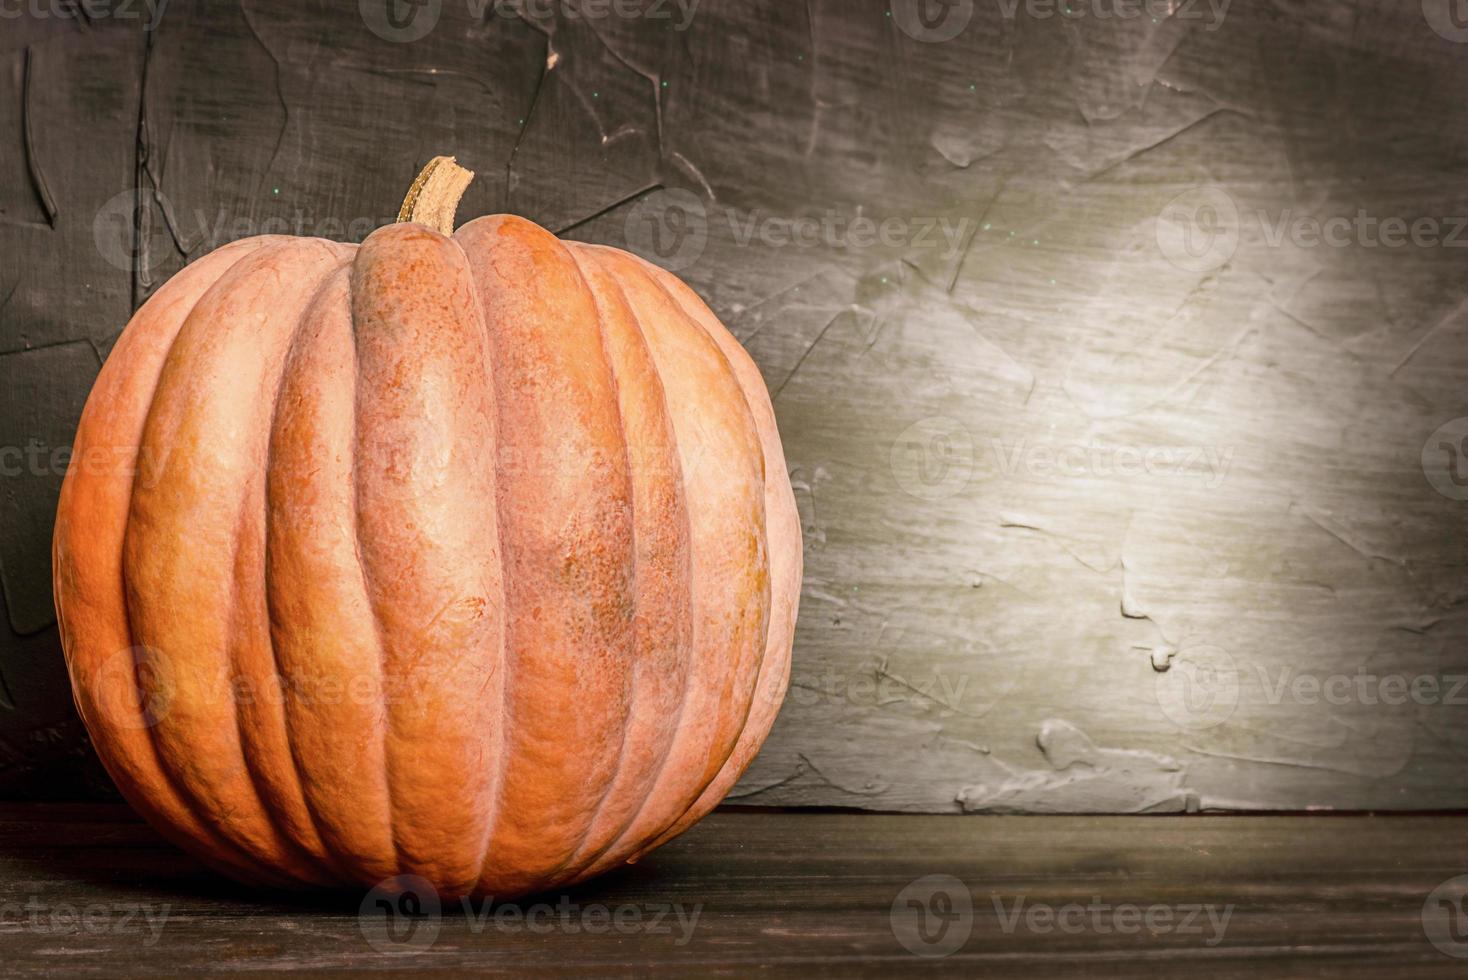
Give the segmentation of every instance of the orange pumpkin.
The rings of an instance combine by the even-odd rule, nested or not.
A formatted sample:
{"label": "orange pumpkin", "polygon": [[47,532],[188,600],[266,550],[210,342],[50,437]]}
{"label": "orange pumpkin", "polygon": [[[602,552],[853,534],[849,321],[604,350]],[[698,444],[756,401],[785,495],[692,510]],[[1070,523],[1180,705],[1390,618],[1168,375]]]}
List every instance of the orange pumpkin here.
{"label": "orange pumpkin", "polygon": [[401,222],[377,230],[359,246],[275,235],[233,242],[185,268],[138,311],[102,369],[81,419],[54,535],[54,593],[76,702],[102,760],[128,800],[159,830],[215,869],[251,883],[367,887],[399,874],[419,874],[445,894],[509,896],[583,879],[635,858],[691,826],[723,798],[767,736],[787,682],[801,568],[800,530],[768,394],[750,357],[689,288],[673,276],[618,249],[568,242],[517,216],[483,216],[453,232],[453,210],[471,175],[439,157],[413,187]]}

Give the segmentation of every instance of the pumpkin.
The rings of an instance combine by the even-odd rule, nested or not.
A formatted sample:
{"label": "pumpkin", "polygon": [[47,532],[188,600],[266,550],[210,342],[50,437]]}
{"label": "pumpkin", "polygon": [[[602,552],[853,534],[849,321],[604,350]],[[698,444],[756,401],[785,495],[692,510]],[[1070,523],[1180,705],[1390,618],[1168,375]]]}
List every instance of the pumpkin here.
{"label": "pumpkin", "polygon": [[618,249],[562,241],[527,219],[485,215],[453,231],[454,209],[472,174],[437,157],[416,181],[400,218],[357,245],[279,235],[237,240],[188,265],[139,309],[108,358],[86,403],[60,499],[53,554],[55,600],[75,701],[102,761],[126,798],[162,833],[218,871],[250,883],[282,887],[360,887],[415,874],[446,895],[507,897],[581,880],[634,859],[686,829],[722,800],[767,735],[787,683],[802,560],[800,529],[769,398],[755,364],[700,299],[675,276]]}

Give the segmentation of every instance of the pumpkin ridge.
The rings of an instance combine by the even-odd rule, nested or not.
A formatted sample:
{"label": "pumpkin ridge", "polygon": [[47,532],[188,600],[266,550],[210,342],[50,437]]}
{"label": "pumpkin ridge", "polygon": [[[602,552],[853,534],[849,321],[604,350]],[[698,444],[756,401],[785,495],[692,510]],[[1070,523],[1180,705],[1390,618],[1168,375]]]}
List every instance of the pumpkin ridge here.
{"label": "pumpkin ridge", "polygon": [[[381,687],[381,643],[369,605],[355,538],[354,454],[345,451],[354,430],[355,362],[349,303],[350,267],[346,264],[329,274],[305,312],[282,372],[269,439],[266,479],[266,597],[272,647],[280,676],[286,680],[285,718],[290,749],[305,801],[322,842],[337,864],[352,869],[345,878],[369,884],[398,873],[386,813],[362,814],[387,801],[385,778],[373,784],[372,771],[382,772],[369,746],[351,747],[352,732],[364,733],[382,755],[382,732],[368,699],[347,691],[333,695],[322,682],[366,679]],[[349,775],[356,804],[344,806],[337,793]]]}
{"label": "pumpkin ridge", "polygon": [[[741,625],[745,600],[721,594],[737,581],[744,587],[744,572],[732,572],[720,548],[730,544],[727,530],[713,530],[706,524],[712,500],[703,500],[704,531],[690,533],[690,576],[694,609],[689,684],[669,758],[621,840],[595,861],[582,875],[594,875],[629,857],[629,853],[673,824],[699,796],[716,775],[715,755],[722,765],[724,740],[733,747],[740,729],[722,720],[721,707],[732,700],[739,673],[725,668],[730,642],[751,667],[755,648]],[[675,431],[679,417],[696,432],[703,428],[699,413],[711,410],[706,399],[714,390],[696,396],[687,387],[697,371],[711,372],[726,400],[737,389],[746,414],[739,422],[729,421],[724,437],[730,457],[714,458],[708,454],[721,451],[706,438],[686,448],[700,467],[693,475],[723,496],[730,485],[715,468],[747,464],[742,444],[757,447],[754,424],[725,360],[710,341],[657,289],[657,285],[627,252],[603,246],[586,246],[588,254],[619,284],[638,323],[650,331],[649,348],[659,378],[678,379],[685,388],[681,410],[669,402]],[[723,506],[749,506],[761,524],[754,536],[762,554],[764,489],[751,486]],[[720,406],[720,412],[731,410],[732,403]]]}
{"label": "pumpkin ridge", "polygon": [[[387,640],[374,595],[373,581],[363,553],[362,486],[357,448],[362,438],[360,403],[362,382],[356,306],[354,302],[356,261],[361,254],[360,247],[354,259],[347,286],[346,313],[351,354],[352,410],[348,444],[343,450],[347,456],[349,491],[347,498],[350,509],[350,538],[353,560],[365,598],[366,618],[371,623],[379,679],[388,680]],[[391,725],[391,715],[384,709],[378,731],[378,743],[383,767],[382,778],[385,789],[382,800],[386,813],[386,827],[395,872],[403,871],[403,855],[395,825],[390,761],[387,754]]]}
{"label": "pumpkin ridge", "polygon": [[[347,299],[347,313],[351,331],[353,363],[353,406],[350,445],[346,448],[350,466],[353,554],[366,598],[368,620],[372,623],[378,660],[378,674],[385,681],[390,677],[387,638],[377,600],[374,579],[364,555],[362,508],[363,489],[359,461],[359,450],[363,436],[361,404],[363,383],[362,372],[362,357],[356,301],[356,266],[363,253],[360,247],[354,259]],[[393,860],[397,874],[407,872],[395,814],[392,769],[389,744],[392,737],[392,718],[390,710],[383,710],[379,742],[382,751],[384,794],[388,836],[393,852]]]}
{"label": "pumpkin ridge", "polygon": [[[770,609],[765,646],[755,684],[756,695],[742,732],[725,766],[680,820],[644,848],[642,853],[656,848],[689,828],[717,805],[745,772],[772,727],[788,683],[802,563],[801,528],[789,481],[772,405],[759,370],[745,350],[696,293],[672,275],[643,260],[644,264],[691,319],[723,350],[744,392],[759,431],[766,489],[766,540],[769,551]],[[776,630],[776,615],[788,620]],[[777,581],[777,561],[785,570]],[[771,469],[778,478],[770,483]]]}
{"label": "pumpkin ridge", "polygon": [[[260,532],[260,595],[264,613],[264,628],[260,634],[269,652],[275,676],[282,685],[277,718],[286,757],[290,763],[289,775],[294,794],[299,800],[314,837],[310,842],[312,853],[334,873],[345,878],[351,878],[347,856],[338,854],[321,831],[321,818],[306,788],[286,700],[293,696],[274,636],[275,613],[271,598],[271,525],[274,513],[270,499],[269,473],[273,464],[272,453],[288,371],[308,322],[340,274],[352,266],[356,250],[354,246],[350,253],[338,264],[324,272],[307,302],[298,312],[275,375],[268,416],[264,426],[259,499],[261,513]],[[251,500],[243,500],[239,536],[243,538]],[[232,607],[232,616],[238,613],[238,603]],[[232,622],[230,633],[237,632]]]}
{"label": "pumpkin ridge", "polygon": [[[768,520],[766,512],[759,530],[759,544],[765,556],[761,574],[763,602],[757,641],[754,648],[749,695],[739,712],[739,720],[721,760],[709,780],[696,792],[686,808],[663,830],[664,835],[680,823],[689,811],[693,810],[728,763],[741,739],[759,691],[759,681],[766,654],[773,597],[771,589]],[[723,349],[678,299],[667,289],[660,276],[650,270],[664,271],[641,259],[642,271],[654,287],[681,316],[685,324],[706,338],[729,375],[733,378],[756,438],[760,475],[759,489],[762,511],[764,506],[766,471],[763,446],[748,395]],[[656,846],[665,839],[660,833],[646,849]]]}
{"label": "pumpkin ridge", "polygon": [[[147,758],[135,760],[139,775],[156,773],[188,823],[183,829],[159,821],[163,815],[132,778],[118,778],[118,769],[127,774],[132,768],[111,758],[111,742],[95,739],[99,757],[126,797],[148,817],[153,825],[171,839],[192,845],[186,848],[213,864],[237,868],[241,873],[269,881],[283,880],[310,883],[287,869],[263,870],[255,857],[205,816],[193,794],[187,791],[172,768],[164,762],[153,723],[143,723],[139,742],[147,747]],[[182,309],[165,349],[158,358],[148,390],[138,400],[141,408],[132,455],[126,464],[132,468],[122,512],[121,529],[117,537],[116,579],[119,625],[129,650],[138,646],[127,597],[128,586],[124,547],[132,499],[140,477],[143,435],[161,375],[188,317],[216,284],[265,243],[252,239],[231,243],[198,260],[201,264],[227,253],[241,252],[200,288],[197,295]],[[147,300],[134,314],[131,321],[152,324],[141,319],[153,304],[163,301],[176,283],[182,288],[183,272]],[[131,348],[125,330],[111,354],[118,358],[129,356]],[[142,692],[144,688],[135,657],[130,668],[134,690]],[[69,666],[84,657],[68,644],[64,646]],[[80,471],[75,475],[68,473],[67,483],[94,478],[95,474]],[[65,605],[72,590],[58,586],[58,609]],[[64,500],[69,504],[73,493],[63,487]],[[211,854],[199,846],[206,843],[218,849]],[[89,685],[97,674],[94,669],[82,686]],[[58,526],[57,544],[63,540],[63,530]],[[84,411],[83,426],[89,422],[89,413]],[[88,436],[76,439],[78,445]]]}
{"label": "pumpkin ridge", "polygon": [[475,219],[455,233],[471,260],[486,310],[498,414],[496,464],[507,603],[505,752],[490,855],[480,884],[496,894],[525,891],[571,856],[591,817],[582,802],[603,792],[623,746],[618,728],[626,723],[625,684],[633,666],[635,634],[626,613],[632,601],[630,511],[631,477],[620,465],[625,440],[607,366],[593,355],[599,329],[596,307],[571,258],[554,236],[524,219],[502,215]]}
{"label": "pumpkin ridge", "polygon": [[[684,562],[683,573],[691,582],[689,554],[691,542],[686,498],[683,494],[683,473],[676,435],[670,419],[661,378],[640,322],[619,280],[599,262],[592,248],[584,243],[566,243],[596,304],[602,325],[603,352],[612,368],[614,383],[618,383],[614,364],[606,349],[605,317],[601,308],[601,299],[586,273],[586,262],[596,267],[619,302],[645,357],[652,384],[656,384],[658,401],[662,404],[665,444],[662,458],[675,483]],[[572,878],[616,848],[639,817],[672,751],[687,702],[692,676],[692,590],[690,586],[680,605],[688,632],[684,654],[682,682],[677,700],[677,712],[670,720],[670,734],[664,739],[656,760],[650,768],[650,778],[641,795],[642,801],[631,808],[620,826],[601,846],[586,854],[573,853],[559,871],[572,867]],[[606,801],[618,788],[615,777],[606,795],[598,806],[598,816]],[[636,524],[634,511],[634,569],[637,570]],[[641,593],[634,583],[634,594],[640,601]],[[638,656],[644,654],[639,641]],[[624,729],[624,751],[628,732]],[[629,456],[629,474],[633,467]]]}
{"label": "pumpkin ridge", "polygon": [[[309,288],[305,302],[295,310],[273,308],[270,315],[290,324],[274,365],[261,378],[262,396],[252,404],[268,402],[269,410],[255,415],[264,419],[253,428],[261,434],[256,473],[246,484],[231,541],[235,589],[230,593],[226,636],[234,640],[227,648],[226,656],[236,679],[246,675],[241,668],[241,654],[249,645],[238,638],[250,636],[249,614],[239,597],[258,595],[261,618],[256,631],[268,655],[269,674],[277,685],[284,680],[269,628],[269,597],[264,576],[268,575],[268,498],[264,467],[269,465],[270,438],[285,368],[301,330],[303,318],[332,275],[343,266],[339,263],[322,270],[310,269],[318,277]],[[246,709],[262,699],[246,699],[243,705],[235,703],[235,723],[246,770],[264,813],[284,839],[307,857],[327,880],[342,873],[321,838],[303,788],[290,744],[290,732],[281,697],[265,697],[261,730],[250,736]],[[284,747],[289,767],[262,766],[260,744],[272,741],[272,733]],[[276,247],[282,252],[294,246],[302,251],[327,244],[320,239],[289,239]],[[259,568],[241,568],[247,535],[259,552]],[[258,535],[248,535],[257,509],[259,517]],[[272,786],[266,775],[278,773],[279,785]],[[337,249],[320,249],[330,256]]]}
{"label": "pumpkin ridge", "polygon": [[[141,457],[147,428],[147,417],[151,414],[163,373],[177,348],[179,338],[199,304],[250,255],[254,254],[255,249],[226,267],[189,307],[158,366],[158,373],[147,399],[147,410],[140,430],[137,456]],[[260,864],[258,859],[200,813],[201,804],[190,791],[180,790],[179,795],[185,806],[199,817],[201,823],[232,848],[238,849],[252,869]],[[164,761],[164,753],[157,739],[157,725],[147,725],[146,729],[157,769],[172,786],[179,790],[181,783],[174,769]],[[138,646],[130,604],[125,598],[122,606],[126,632],[132,645]],[[125,542],[120,555],[119,570],[125,597],[129,586],[125,559],[126,549]],[[128,495],[130,517],[131,501],[136,492],[141,467],[135,464],[132,482]],[[143,684],[134,662],[134,677],[139,691],[143,691]]]}
{"label": "pumpkin ridge", "polygon": [[621,404],[622,390],[615,363],[608,348],[605,318],[599,299],[588,278],[577,251],[569,243],[561,242],[562,249],[570,258],[594,309],[600,354],[610,379],[612,400],[616,408],[619,427],[622,433],[622,461],[628,476],[629,544],[633,634],[632,647],[633,664],[627,680],[627,722],[622,725],[622,735],[617,761],[602,793],[591,810],[591,817],[579,838],[560,865],[546,876],[546,880],[553,880],[575,861],[598,822],[608,800],[617,788],[626,758],[631,720],[636,715],[637,689],[636,683],[637,659],[642,653],[640,642],[642,638],[636,626],[638,609],[642,604],[641,586],[644,576],[640,561],[635,480],[630,448],[627,443],[627,421]]}
{"label": "pumpkin ridge", "polygon": [[[351,540],[354,560],[366,600],[367,617],[371,623],[377,656],[378,674],[385,682],[388,676],[386,639],[380,615],[372,597],[374,593],[372,578],[367,568],[362,548],[361,484],[356,449],[360,435],[360,415],[358,409],[360,378],[360,356],[356,342],[355,312],[352,308],[349,285],[348,316],[351,327],[353,363],[353,408],[351,428],[352,441],[348,449],[350,473]],[[383,766],[383,782],[387,789],[383,796],[389,842],[392,849],[395,868],[402,871],[403,857],[395,825],[391,786],[391,771],[387,750],[391,719],[384,710],[378,738]]]}
{"label": "pumpkin ridge", "polygon": [[[450,234],[448,238],[458,250],[468,273],[465,278],[473,304],[479,315],[480,340],[489,374],[486,379],[489,398],[495,403],[494,413],[497,424],[498,406],[493,379],[495,367],[492,347],[488,333],[488,312],[475,275],[471,258],[457,237]],[[480,891],[492,842],[492,834],[501,800],[500,795],[503,779],[506,738],[502,736],[496,743],[496,756],[493,763],[494,777],[489,797],[485,830],[475,865],[481,870],[473,886],[475,891]],[[489,501],[488,511],[501,568],[498,605],[503,614],[508,614],[508,600],[503,571],[503,534],[497,498],[499,474],[495,471],[495,497]],[[500,630],[493,669],[502,679],[496,722],[503,726],[508,711],[507,696],[509,684],[503,681],[506,675],[508,631],[507,627]],[[471,447],[482,452],[494,453],[498,447],[492,444],[486,447]]]}
{"label": "pumpkin ridge", "polygon": [[[240,678],[232,634],[217,618],[203,635],[220,639],[217,650],[187,627],[178,610],[205,622],[207,605],[233,601],[237,520],[212,529],[213,544],[224,549],[225,560],[210,562],[210,538],[195,522],[218,502],[215,495],[179,494],[190,482],[218,475],[200,459],[220,444],[203,419],[192,414],[192,407],[200,404],[199,368],[216,362],[234,324],[225,318],[240,315],[238,292],[263,293],[279,285],[278,262],[299,247],[299,240],[282,236],[270,238],[216,281],[190,311],[163,364],[143,429],[139,455],[167,445],[170,452],[150,483],[134,481],[122,556],[127,575],[130,621],[148,646],[160,648],[169,666],[205,685],[171,709],[150,731],[158,743],[160,764],[179,773],[183,788],[209,810],[216,826],[266,868],[285,860],[295,875],[319,883],[327,881],[313,855],[281,827],[256,782],[241,734],[236,691]],[[218,754],[206,770],[197,732],[181,729],[178,706],[191,707],[218,724],[212,732]],[[174,544],[186,524],[196,536],[187,550]],[[154,608],[160,580],[171,609]],[[257,336],[238,327],[235,336],[247,344]],[[169,438],[181,432],[201,440],[193,444]],[[220,580],[211,592],[205,583]]]}
{"label": "pumpkin ridge", "polygon": [[504,722],[497,712],[505,674],[492,659],[507,620],[498,600],[505,579],[500,546],[483,517],[497,494],[493,455],[477,450],[496,438],[496,404],[487,381],[494,369],[483,346],[483,313],[467,286],[469,263],[450,238],[418,225],[397,223],[378,230],[363,244],[352,272],[351,299],[356,348],[355,441],[358,536],[372,604],[383,632],[384,674],[392,686],[384,695],[386,758],[393,837],[403,873],[420,874],[446,894],[470,892],[481,872],[478,851],[489,823],[490,791],[498,774],[484,761],[500,751]]}
{"label": "pumpkin ridge", "polygon": [[[745,388],[740,382],[726,354],[722,349],[666,288],[660,277],[648,270],[658,268],[640,259],[645,274],[654,287],[680,315],[683,323],[708,341],[714,354],[734,382],[744,408],[758,452],[756,456],[759,466],[759,498],[763,512],[766,470],[763,449],[758,438],[758,430]],[[772,600],[769,577],[768,546],[768,527],[762,522],[757,537],[757,542],[765,557],[760,576],[763,614],[756,632],[758,638],[753,648],[755,664],[751,680],[757,680],[758,666],[762,661],[768,637],[769,607]],[[740,714],[739,724],[734,728],[728,749],[719,765],[720,770],[732,753],[747,720],[755,693],[752,683],[749,698]]]}

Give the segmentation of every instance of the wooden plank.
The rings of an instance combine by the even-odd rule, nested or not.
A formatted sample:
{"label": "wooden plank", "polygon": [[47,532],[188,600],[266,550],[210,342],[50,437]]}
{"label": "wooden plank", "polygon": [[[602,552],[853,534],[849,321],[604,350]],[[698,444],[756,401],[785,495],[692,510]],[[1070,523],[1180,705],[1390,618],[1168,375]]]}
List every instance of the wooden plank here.
{"label": "wooden plank", "polygon": [[11,805],[0,810],[0,922],[8,976],[128,976],[307,971],[630,973],[746,975],[753,970],[821,976],[988,973],[1069,976],[1203,973],[1210,976],[1457,976],[1468,943],[1429,940],[1423,906],[1445,880],[1461,899],[1468,854],[1462,817],[1163,817],[1133,818],[909,816],[721,811],[640,864],[573,890],[492,906],[424,901],[421,918],[400,917],[394,942],[364,893],[297,897],[248,891],[213,877],[154,837],[122,807]]}

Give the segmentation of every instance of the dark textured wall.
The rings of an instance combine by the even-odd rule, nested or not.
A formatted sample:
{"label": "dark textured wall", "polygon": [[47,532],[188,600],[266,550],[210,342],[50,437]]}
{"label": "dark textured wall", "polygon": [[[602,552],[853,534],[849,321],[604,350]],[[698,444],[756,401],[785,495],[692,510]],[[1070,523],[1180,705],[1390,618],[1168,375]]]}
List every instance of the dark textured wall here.
{"label": "dark textured wall", "polygon": [[49,597],[47,542],[68,442],[91,380],[132,309],[186,262],[235,237],[283,230],[355,241],[393,216],[408,181],[429,156],[450,152],[479,173],[459,215],[513,210],[572,237],[630,247],[684,275],[755,355],[773,394],[805,526],[807,569],[791,694],[767,747],[736,793],[740,802],[946,811],[1468,806],[1468,460],[1468,183],[1468,23],[1456,0],[1182,0],[1014,0],[529,2],[94,1],[0,0],[0,585],[0,794],[55,796],[105,792],[71,708]]}

